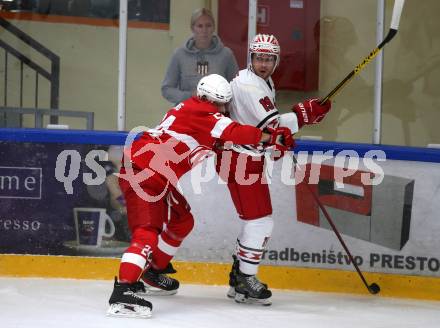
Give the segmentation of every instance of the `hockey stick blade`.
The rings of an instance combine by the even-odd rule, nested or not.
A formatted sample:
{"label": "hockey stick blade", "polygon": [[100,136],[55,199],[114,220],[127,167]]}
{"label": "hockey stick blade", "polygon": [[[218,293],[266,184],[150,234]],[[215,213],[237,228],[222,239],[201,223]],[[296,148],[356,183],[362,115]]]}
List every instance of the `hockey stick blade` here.
{"label": "hockey stick blade", "polygon": [[378,294],[380,292],[380,288],[378,284],[374,283],[373,283],[369,286],[368,287],[368,291],[372,294]]}
{"label": "hockey stick blade", "polygon": [[[307,183],[305,185],[309,192],[312,196],[318,206],[321,210],[343,248],[348,256],[351,263],[354,267],[364,285],[371,294],[377,294],[380,292],[380,288],[378,284],[374,283],[373,282],[370,286],[367,282],[363,274],[356,263],[351,253],[335,225],[328,212],[320,200],[318,196]],[[298,170],[302,170],[294,154],[292,154],[292,159],[295,165]]]}
{"label": "hockey stick blade", "polygon": [[368,64],[373,60],[385,45],[392,40],[397,33],[401,15],[403,8],[405,0],[395,0],[392,16],[391,23],[389,31],[383,41],[353,70],[325,97],[320,101],[321,105],[330,100],[357,74]]}

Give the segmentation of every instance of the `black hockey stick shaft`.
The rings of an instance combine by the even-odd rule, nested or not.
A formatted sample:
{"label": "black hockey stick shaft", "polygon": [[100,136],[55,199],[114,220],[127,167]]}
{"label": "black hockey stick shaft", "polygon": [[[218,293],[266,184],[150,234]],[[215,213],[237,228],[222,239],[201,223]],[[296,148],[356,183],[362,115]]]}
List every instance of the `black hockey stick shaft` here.
{"label": "black hockey stick shaft", "polygon": [[[330,225],[333,231],[336,235],[340,243],[348,256],[350,261],[353,265],[366,288],[372,294],[376,294],[380,291],[380,287],[376,283],[368,284],[364,276],[355,261],[351,253],[335,225],[329,214],[317,195],[311,188],[308,183],[304,183],[312,196],[323,213],[326,219]],[[294,155],[292,155],[293,162],[298,169],[301,170],[301,168]]]}
{"label": "black hockey stick shaft", "polygon": [[392,40],[397,33],[401,14],[404,4],[404,0],[395,0],[391,22],[391,26],[388,33],[385,38],[367,57],[346,76],[334,89],[330,91],[328,95],[323,98],[320,102],[321,106],[322,105],[329,100],[332,100],[334,96],[346,86],[348,82],[352,80],[352,78],[365,68],[365,66],[373,60],[386,44]]}

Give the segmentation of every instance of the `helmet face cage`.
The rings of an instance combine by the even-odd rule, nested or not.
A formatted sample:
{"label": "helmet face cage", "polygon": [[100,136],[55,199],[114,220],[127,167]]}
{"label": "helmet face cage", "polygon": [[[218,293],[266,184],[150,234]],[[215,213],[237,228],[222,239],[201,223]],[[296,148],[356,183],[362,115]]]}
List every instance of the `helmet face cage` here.
{"label": "helmet face cage", "polygon": [[217,74],[211,74],[202,78],[199,82],[197,86],[197,97],[201,98],[205,97],[208,101],[222,104],[226,104],[230,101],[232,97],[232,93],[231,88],[229,84],[225,78]]}
{"label": "helmet face cage", "polygon": [[278,66],[280,58],[280,47],[278,41],[275,36],[266,34],[257,34],[251,42],[249,46],[249,52],[252,59],[252,54],[262,54],[275,55],[276,59],[274,70]]}

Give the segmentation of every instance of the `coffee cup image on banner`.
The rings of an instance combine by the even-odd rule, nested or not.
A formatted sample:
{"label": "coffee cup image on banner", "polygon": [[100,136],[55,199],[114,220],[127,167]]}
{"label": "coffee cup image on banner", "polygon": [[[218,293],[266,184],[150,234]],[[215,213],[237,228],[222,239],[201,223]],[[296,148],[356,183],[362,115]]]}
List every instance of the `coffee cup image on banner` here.
{"label": "coffee cup image on banner", "polygon": [[64,242],[65,247],[75,250],[77,254],[106,255],[118,254],[127,247],[127,243],[113,240],[112,239],[115,233],[115,226],[112,219],[107,213],[105,208],[94,208],[78,207],[73,209],[73,214],[76,240],[73,240]]}
{"label": "coffee cup image on banner", "polygon": [[[354,171],[352,175],[343,178],[343,188],[338,188],[335,179],[335,167],[330,165],[322,165],[317,183],[309,185],[327,211],[338,230],[345,235],[360,239],[395,250],[401,250],[409,240],[415,180],[411,179],[389,175],[385,175],[380,183],[376,185],[362,183],[362,176],[374,173],[360,170]],[[305,184],[308,183],[313,168],[311,164],[306,164],[305,169],[306,173],[303,181],[296,186],[297,221],[331,230],[331,227]]]}

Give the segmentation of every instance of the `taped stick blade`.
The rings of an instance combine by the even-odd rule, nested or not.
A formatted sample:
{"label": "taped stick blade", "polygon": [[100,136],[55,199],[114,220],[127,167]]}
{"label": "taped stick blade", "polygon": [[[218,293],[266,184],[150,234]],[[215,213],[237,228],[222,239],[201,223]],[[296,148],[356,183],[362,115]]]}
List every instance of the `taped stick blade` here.
{"label": "taped stick blade", "polygon": [[394,6],[392,14],[391,24],[390,28],[396,30],[398,30],[399,23],[405,0],[395,0]]}

